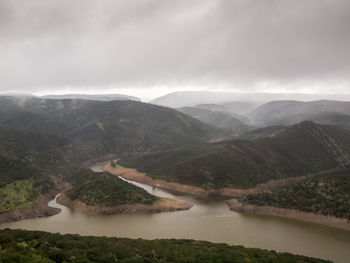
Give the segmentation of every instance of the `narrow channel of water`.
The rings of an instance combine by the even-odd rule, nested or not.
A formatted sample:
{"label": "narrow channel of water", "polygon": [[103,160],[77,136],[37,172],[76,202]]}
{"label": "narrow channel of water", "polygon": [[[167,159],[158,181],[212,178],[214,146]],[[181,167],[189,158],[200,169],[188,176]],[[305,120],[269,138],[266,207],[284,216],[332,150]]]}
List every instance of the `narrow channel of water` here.
{"label": "narrow channel of water", "polygon": [[[0,228],[19,228],[23,229],[65,233],[76,233],[84,235],[110,236],[151,239],[160,238],[181,238],[203,240],[215,242],[223,242],[251,247],[256,247],[332,260],[337,263],[350,263],[350,232],[315,224],[269,216],[245,215],[230,211],[224,201],[204,201],[185,195],[178,196],[162,190],[138,183],[132,183],[143,188],[154,195],[188,201],[195,205],[189,211],[172,212],[156,214],[129,214],[102,216],[86,216],[56,203],[53,199],[48,205],[63,209],[61,213],[52,217],[31,219],[1,225]],[[90,167],[95,171],[100,171],[101,163]]]}

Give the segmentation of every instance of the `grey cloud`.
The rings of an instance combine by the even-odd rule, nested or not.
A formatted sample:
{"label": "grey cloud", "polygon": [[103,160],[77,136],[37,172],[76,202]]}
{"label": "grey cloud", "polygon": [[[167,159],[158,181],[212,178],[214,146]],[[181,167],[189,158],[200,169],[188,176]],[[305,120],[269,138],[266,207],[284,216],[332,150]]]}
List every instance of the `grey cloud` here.
{"label": "grey cloud", "polygon": [[297,83],[310,81],[315,82],[339,81],[348,84],[350,73],[350,0],[310,0],[306,1],[278,0],[220,0],[127,0],[98,0],[48,0],[44,1],[32,0],[0,0],[0,91],[14,90],[37,91],[51,87],[70,86],[101,86],[106,85],[125,86],[180,85],[204,85],[208,87],[214,87],[220,84],[237,85],[246,91],[258,83],[269,81],[284,84]]}

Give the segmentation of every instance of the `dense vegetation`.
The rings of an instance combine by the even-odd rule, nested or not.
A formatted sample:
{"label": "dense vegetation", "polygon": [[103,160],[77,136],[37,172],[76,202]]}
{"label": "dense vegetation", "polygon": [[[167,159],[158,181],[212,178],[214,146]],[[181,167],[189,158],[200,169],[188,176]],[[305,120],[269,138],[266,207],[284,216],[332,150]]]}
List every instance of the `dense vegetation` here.
{"label": "dense vegetation", "polygon": [[325,215],[329,215],[350,220],[350,170],[343,170],[345,171],[336,172],[307,179],[293,185],[287,186],[272,192],[266,192],[254,195],[249,195],[241,199],[243,203],[261,206],[271,206],[296,209],[307,212]]}
{"label": "dense vegetation", "polygon": [[315,173],[336,167],[348,161],[350,141],[349,133],[331,126],[321,126],[311,122],[304,122],[287,129],[271,138],[262,138],[254,141],[234,140],[219,143],[203,144],[199,146],[183,148],[162,153],[151,154],[143,157],[125,158],[119,161],[123,166],[136,168],[156,178],[199,186],[209,189],[226,187],[243,188],[253,187],[272,179],[300,176],[310,173]]}
{"label": "dense vegetation", "polygon": [[151,204],[158,198],[148,193],[143,189],[120,179],[115,176],[108,173],[95,173],[93,174],[85,175],[80,182],[75,183],[72,189],[66,192],[66,195],[73,200],[77,199],[89,205],[98,206],[114,206],[122,204],[132,204],[136,203]]}
{"label": "dense vegetation", "polygon": [[126,262],[130,263],[135,262],[184,262],[196,262],[245,263],[313,263],[330,262],[323,260],[272,251],[250,248],[245,248],[241,246],[232,246],[225,244],[216,244],[202,241],[186,240],[152,240],[117,238],[95,237],[84,237],[76,235],[61,235],[35,231],[9,230],[7,229],[0,231],[0,262],[6,263],[35,262],[39,263],[66,262],[104,262],[108,263],[115,262]]}

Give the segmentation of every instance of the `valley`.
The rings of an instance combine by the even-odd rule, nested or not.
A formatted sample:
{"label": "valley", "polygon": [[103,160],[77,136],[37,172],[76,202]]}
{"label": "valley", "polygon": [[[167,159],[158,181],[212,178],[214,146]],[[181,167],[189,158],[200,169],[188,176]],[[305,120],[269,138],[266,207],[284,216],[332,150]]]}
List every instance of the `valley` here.
{"label": "valley", "polygon": [[[15,97],[0,97],[0,174],[1,178],[0,193],[0,228],[20,228],[32,230],[89,235],[123,236],[131,238],[186,238],[239,244],[327,259],[342,263],[348,260],[344,249],[349,243],[349,205],[348,200],[350,133],[343,125],[337,126],[305,120],[292,125],[282,125],[263,127],[248,126],[255,121],[246,121],[250,114],[236,111],[239,104],[250,108],[251,104],[225,103],[221,108],[212,104],[203,104],[182,111],[192,116],[167,108],[136,101],[122,100],[56,99],[27,98],[23,101]],[[311,243],[311,238],[320,240],[311,248],[301,250],[297,241],[300,237]],[[267,231],[274,234],[285,230],[284,242],[276,240],[282,234],[270,235],[267,245],[261,237],[267,235]],[[329,232],[337,236],[332,251],[326,251],[325,246],[329,246]],[[209,117],[205,119],[192,114],[199,112]],[[109,162],[91,166],[99,160],[104,160]],[[339,115],[326,115],[337,120]],[[316,224],[295,221],[290,219],[312,222]]]}

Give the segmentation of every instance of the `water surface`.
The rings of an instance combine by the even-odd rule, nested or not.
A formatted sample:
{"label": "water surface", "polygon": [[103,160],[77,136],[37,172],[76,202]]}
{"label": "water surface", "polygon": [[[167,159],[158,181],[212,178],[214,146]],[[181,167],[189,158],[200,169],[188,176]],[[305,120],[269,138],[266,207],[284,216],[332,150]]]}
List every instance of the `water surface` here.
{"label": "water surface", "polygon": [[[65,233],[76,233],[84,235],[110,236],[151,239],[160,238],[182,238],[204,240],[215,242],[223,242],[251,247],[256,247],[332,260],[337,263],[350,263],[350,232],[320,225],[275,217],[254,215],[245,215],[230,211],[224,201],[204,201],[185,195],[175,195],[162,190],[138,183],[133,183],[155,195],[163,197],[168,197],[191,202],[195,205],[188,211],[171,212],[156,214],[129,214],[102,216],[88,216],[75,212],[64,206],[57,204],[53,199],[48,205],[61,208],[63,212],[52,217],[31,219],[1,225],[0,228],[19,228],[23,229]],[[101,163],[90,167],[95,171],[100,171]]]}

